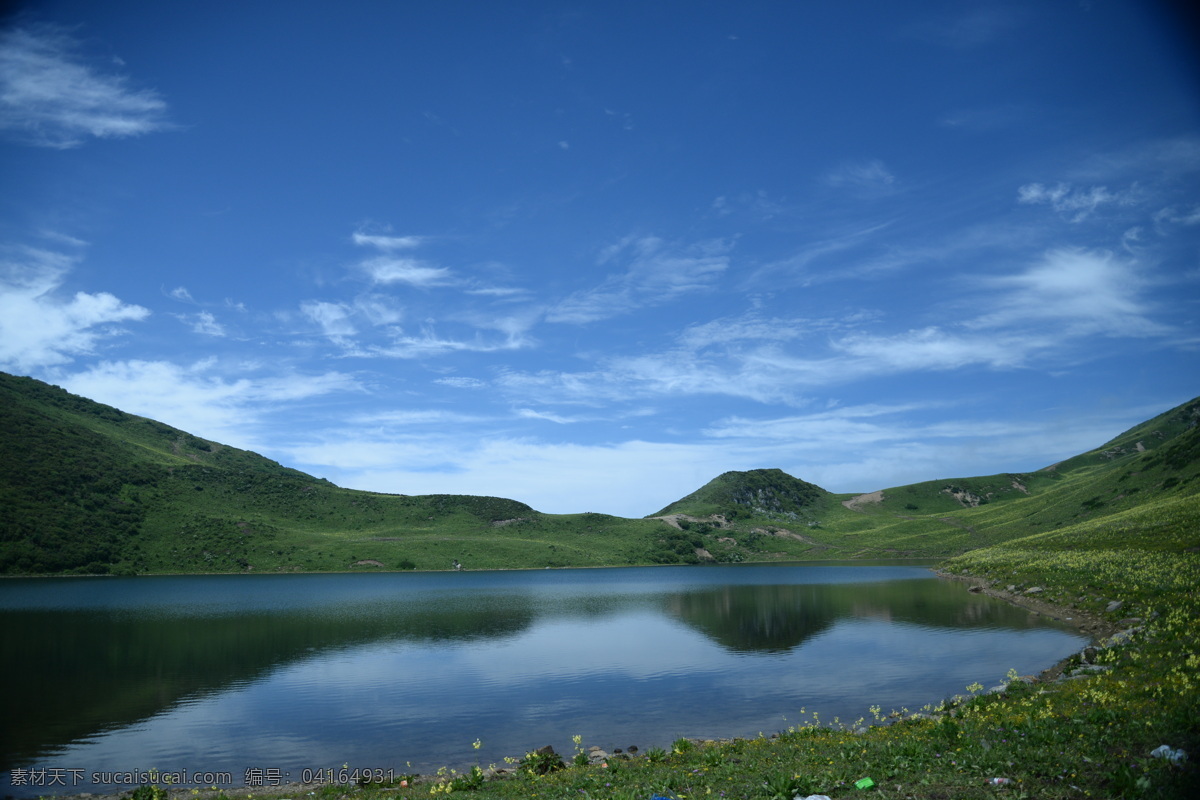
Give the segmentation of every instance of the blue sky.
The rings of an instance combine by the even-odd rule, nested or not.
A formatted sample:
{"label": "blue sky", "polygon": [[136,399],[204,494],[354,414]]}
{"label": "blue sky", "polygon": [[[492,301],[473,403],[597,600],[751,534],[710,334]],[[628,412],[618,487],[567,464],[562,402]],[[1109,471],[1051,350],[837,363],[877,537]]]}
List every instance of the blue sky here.
{"label": "blue sky", "polygon": [[1200,71],[1194,46],[1170,6],[1146,2],[420,2],[46,2],[28,2],[0,22],[0,366],[355,488],[398,493],[456,493],[510,496],[544,511],[648,515],[726,470],[776,467],[836,492],[867,491],[921,480],[1036,469],[1077,453],[1200,393]]}

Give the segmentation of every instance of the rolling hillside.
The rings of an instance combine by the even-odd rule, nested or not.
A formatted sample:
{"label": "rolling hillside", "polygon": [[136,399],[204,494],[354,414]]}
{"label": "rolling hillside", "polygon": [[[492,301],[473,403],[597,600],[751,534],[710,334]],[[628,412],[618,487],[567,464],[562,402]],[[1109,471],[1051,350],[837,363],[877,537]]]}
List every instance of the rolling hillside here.
{"label": "rolling hillside", "polygon": [[207,441],[177,429],[81,398],[34,379],[0,376],[0,574],[38,573],[307,571],[361,569],[448,569],[456,559],[466,567],[569,566],[687,561],[673,552],[678,531],[659,521],[630,520],[598,514],[548,515],[504,498],[448,495],[404,496],[346,490],[246,451]]}
{"label": "rolling hillside", "polygon": [[647,519],[629,519],[597,514],[549,515],[509,499],[460,495],[391,495],[343,489],[249,452],[204,440],[183,431],[76,396],[37,380],[0,375],[0,574],[297,571],[405,569],[502,568],[876,557],[948,557],[1032,535],[1060,531],[1133,511],[1194,501],[1200,464],[1200,400],[1194,400],[1131,429],[1097,449],[1034,472],[924,482],[860,495],[835,495],[774,468],[726,473]]}

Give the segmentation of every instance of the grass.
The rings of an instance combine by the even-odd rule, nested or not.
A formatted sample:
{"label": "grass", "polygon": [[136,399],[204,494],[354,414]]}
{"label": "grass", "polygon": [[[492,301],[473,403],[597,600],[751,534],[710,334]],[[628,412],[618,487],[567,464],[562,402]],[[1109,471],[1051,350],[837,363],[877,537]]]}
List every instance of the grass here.
{"label": "grass", "polygon": [[[1085,669],[1062,680],[1023,678],[1011,673],[1004,691],[987,691],[977,682],[940,705],[917,710],[864,708],[863,719],[847,725],[822,723],[818,710],[799,714],[799,722],[782,731],[752,739],[695,742],[683,739],[636,757],[610,756],[600,764],[578,765],[584,737],[562,738],[568,764],[557,770],[558,757],[530,755],[499,765],[506,773],[486,780],[469,766],[425,776],[397,776],[386,784],[309,786],[302,791],[321,799],[393,800],[453,794],[485,800],[513,798],[647,800],[653,795],[680,798],[788,798],[817,792],[831,797],[926,798],[1191,798],[1200,784],[1200,770],[1194,761],[1177,763],[1151,755],[1161,745],[1200,755],[1200,515],[1200,497],[1171,498],[1120,514],[974,551],[944,562],[943,568],[991,586],[1041,586],[1063,606],[1097,614],[1137,632],[1096,649],[1089,667],[1076,655],[1065,667]],[[229,798],[275,790],[263,788],[225,792]],[[470,731],[465,731],[461,763],[470,761]],[[871,789],[855,788],[864,777],[874,782]],[[1114,599],[1123,603],[1117,611],[1104,611]]]}

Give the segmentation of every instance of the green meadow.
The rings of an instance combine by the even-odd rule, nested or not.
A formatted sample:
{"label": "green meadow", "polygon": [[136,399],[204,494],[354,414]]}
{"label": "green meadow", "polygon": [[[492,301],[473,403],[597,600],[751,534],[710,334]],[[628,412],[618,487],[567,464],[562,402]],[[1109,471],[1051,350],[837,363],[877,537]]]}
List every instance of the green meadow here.
{"label": "green meadow", "polygon": [[[12,575],[447,569],[457,560],[465,569],[533,568],[904,557],[940,559],[942,569],[986,589],[1052,602],[1060,615],[1101,618],[1108,633],[1122,632],[1046,675],[1012,676],[1004,687],[970,686],[938,706],[920,709],[863,708],[861,720],[825,720],[818,709],[780,709],[793,724],[752,739],[712,743],[679,738],[671,748],[589,759],[586,748],[594,744],[608,751],[622,743],[588,741],[588,731],[565,732],[555,755],[517,754],[501,765],[475,764],[470,730],[441,774],[394,776],[383,782],[340,782],[355,766],[330,765],[335,783],[303,787],[304,796],[371,800],[465,793],[481,798],[791,798],[805,796],[915,798],[1180,798],[1196,796],[1200,742],[1200,457],[1200,399],[1181,405],[1067,461],[1025,473],[929,481],[860,495],[836,495],[775,469],[727,473],[646,519],[630,519],[590,513],[550,515],[504,498],[453,495],[405,496],[346,490],[257,456],[74,396],[34,380],[0,374],[0,572]],[[199,792],[147,785],[133,794],[140,800]],[[1162,745],[1188,753],[1193,760],[1152,755]],[[232,797],[268,792],[265,787],[229,793]]]}

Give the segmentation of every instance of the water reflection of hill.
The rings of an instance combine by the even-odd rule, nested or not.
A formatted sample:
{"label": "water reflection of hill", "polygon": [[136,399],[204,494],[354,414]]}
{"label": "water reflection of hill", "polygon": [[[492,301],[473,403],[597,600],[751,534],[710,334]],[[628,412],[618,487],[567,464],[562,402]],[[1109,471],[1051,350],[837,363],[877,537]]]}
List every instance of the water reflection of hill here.
{"label": "water reflection of hill", "polygon": [[149,616],[119,612],[25,611],[5,618],[5,635],[20,651],[20,658],[5,658],[0,673],[6,695],[4,713],[10,723],[0,735],[0,771],[24,763],[80,738],[128,725],[165,711],[186,700],[253,681],[280,667],[322,654],[378,641],[451,642],[516,635],[535,618],[529,603],[518,598],[505,598],[505,602],[483,607],[420,608],[387,612],[361,610],[357,613],[333,615],[258,612],[226,616]]}
{"label": "water reflection of hill", "polygon": [[274,671],[343,650],[384,642],[420,645],[501,640],[516,636],[542,620],[585,626],[587,621],[661,609],[727,650],[738,653],[780,653],[791,651],[846,618],[876,618],[939,628],[1023,629],[1033,624],[1026,612],[966,591],[960,584],[923,579],[841,584],[715,584],[690,588],[631,586],[622,591],[569,591],[549,596],[513,591],[376,593],[348,602],[317,603],[309,583],[298,584],[301,608],[263,607],[237,611],[227,603],[219,613],[199,612],[190,601],[158,612],[105,607],[5,611],[5,634],[21,656],[0,662],[7,725],[0,726],[0,771],[41,759],[56,749],[89,736],[126,727],[196,699],[261,680]]}
{"label": "water reflection of hill", "polygon": [[981,595],[969,594],[963,586],[943,581],[920,580],[836,585],[734,586],[680,593],[669,597],[666,610],[728,650],[741,653],[781,653],[798,647],[806,640],[828,628],[843,618],[871,618],[941,628],[970,628],[1025,629],[1035,624],[1027,612]]}

